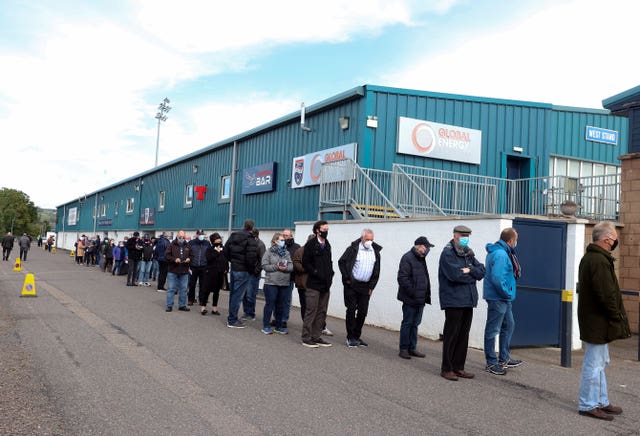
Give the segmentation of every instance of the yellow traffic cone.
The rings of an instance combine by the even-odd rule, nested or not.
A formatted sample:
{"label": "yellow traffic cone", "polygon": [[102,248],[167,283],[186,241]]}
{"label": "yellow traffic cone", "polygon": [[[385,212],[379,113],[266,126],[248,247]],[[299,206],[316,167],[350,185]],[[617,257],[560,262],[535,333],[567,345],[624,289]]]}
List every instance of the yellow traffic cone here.
{"label": "yellow traffic cone", "polygon": [[37,297],[36,292],[36,288],[35,284],[34,275],[30,273],[25,275],[25,279],[22,290],[21,297]]}
{"label": "yellow traffic cone", "polygon": [[71,250],[70,253],[70,255],[71,257],[75,257],[75,250]]}
{"label": "yellow traffic cone", "polygon": [[21,266],[21,262],[20,258],[16,258],[16,260],[14,266],[13,271],[20,271],[22,270]]}
{"label": "yellow traffic cone", "polygon": [[51,253],[55,254],[56,253],[56,249],[57,248],[53,247],[52,246]]}

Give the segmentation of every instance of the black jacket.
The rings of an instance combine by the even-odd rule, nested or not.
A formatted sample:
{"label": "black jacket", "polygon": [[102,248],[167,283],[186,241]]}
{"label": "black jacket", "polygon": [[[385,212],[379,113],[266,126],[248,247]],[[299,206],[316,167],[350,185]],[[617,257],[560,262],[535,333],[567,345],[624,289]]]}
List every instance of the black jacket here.
{"label": "black jacket", "polygon": [[230,263],[232,271],[242,271],[254,274],[258,259],[257,253],[258,251],[258,244],[255,238],[246,230],[242,230],[231,234],[224,247],[223,253],[225,257]]}
{"label": "black jacket", "polygon": [[330,289],[334,273],[332,265],[332,261],[331,246],[328,240],[326,240],[323,248],[316,237],[306,242],[302,260],[303,269],[308,273],[306,284],[307,289],[311,289],[327,293]]}
{"label": "black jacket", "polygon": [[207,249],[211,247],[210,242],[206,239],[201,241],[200,239],[196,238],[190,241],[189,243],[191,251],[191,258],[190,267],[205,267],[207,264],[207,260],[206,255]]}
{"label": "black jacket", "polygon": [[128,258],[131,260],[141,260],[142,256],[142,251],[143,245],[142,240],[138,237],[131,237],[126,241],[126,246],[128,254]]}
{"label": "black jacket", "polygon": [[[352,283],[354,279],[352,275],[353,270],[357,257],[361,240],[357,239],[347,248],[341,257],[338,262],[339,267],[342,277],[343,284],[348,285],[347,281]],[[380,271],[380,252],[382,248],[381,246],[374,242],[372,248],[374,251],[376,259],[372,275],[368,283],[368,289],[373,290],[378,282]]]}
{"label": "black jacket", "polygon": [[397,279],[399,285],[397,299],[410,306],[422,306],[426,304],[431,304],[431,289],[430,280],[425,258],[419,255],[413,247],[411,250],[403,255],[400,261]]}
{"label": "black jacket", "polygon": [[[476,282],[483,279],[485,274],[485,266],[477,260],[473,251],[469,247],[461,249],[456,248],[454,240],[451,240],[444,248],[441,254],[439,262],[438,278],[439,284],[439,297],[441,309],[452,308],[476,307],[478,300],[478,294]],[[465,267],[470,269],[470,272],[466,274],[461,271]]]}

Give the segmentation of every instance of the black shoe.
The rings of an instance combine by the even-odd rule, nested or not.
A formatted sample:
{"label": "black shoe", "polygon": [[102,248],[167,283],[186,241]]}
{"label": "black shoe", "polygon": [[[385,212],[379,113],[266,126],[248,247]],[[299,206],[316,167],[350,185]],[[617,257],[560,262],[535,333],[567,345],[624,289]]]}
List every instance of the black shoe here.
{"label": "black shoe", "polygon": [[180,307],[177,309],[180,311],[187,311],[187,312],[191,310],[188,307],[184,306]]}
{"label": "black shoe", "polygon": [[411,356],[420,358],[424,358],[426,355],[415,350],[408,350],[408,354]]}
{"label": "black shoe", "polygon": [[166,312],[172,312],[172,307],[167,307],[166,310]]}
{"label": "black shoe", "polygon": [[368,346],[368,343],[363,340],[360,338],[357,340],[360,346]]}
{"label": "black shoe", "polygon": [[207,314],[207,310],[205,309],[203,310],[201,310],[201,315],[205,315]]}
{"label": "black shoe", "polygon": [[213,311],[212,309],[211,314],[214,315],[220,316],[220,312],[218,311]]}
{"label": "black shoe", "polygon": [[408,350],[404,349],[401,349],[399,353],[399,357],[400,357],[404,359],[411,359],[411,357]]}

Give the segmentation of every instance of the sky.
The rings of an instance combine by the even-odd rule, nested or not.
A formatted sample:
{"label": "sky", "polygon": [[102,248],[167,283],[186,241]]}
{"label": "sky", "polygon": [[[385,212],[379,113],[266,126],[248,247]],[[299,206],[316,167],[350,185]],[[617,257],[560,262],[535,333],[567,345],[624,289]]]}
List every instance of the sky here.
{"label": "sky", "polygon": [[169,97],[171,110],[160,127],[158,163],[165,163],[299,110],[301,102],[310,105],[364,84],[601,109],[603,100],[640,84],[637,27],[640,5],[637,0],[517,0],[390,0],[256,1],[163,0],[143,1],[118,0],[0,0],[0,187],[22,190],[37,207],[52,208],[154,167],[158,124],[155,118],[160,101]]}

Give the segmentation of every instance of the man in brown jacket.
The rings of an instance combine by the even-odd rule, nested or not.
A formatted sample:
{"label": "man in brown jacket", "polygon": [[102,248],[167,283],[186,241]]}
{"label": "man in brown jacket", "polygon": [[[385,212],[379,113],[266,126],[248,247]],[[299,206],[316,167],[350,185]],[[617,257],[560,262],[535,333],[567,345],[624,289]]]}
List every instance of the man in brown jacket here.
{"label": "man in brown jacket", "polygon": [[610,253],[618,246],[618,235],[612,222],[600,222],[594,226],[592,233],[593,243],[589,244],[579,266],[578,305],[578,316],[581,340],[585,343],[585,349],[579,393],[579,414],[605,420],[613,420],[613,415],[622,414],[622,408],[611,405],[608,399],[605,368],[609,362],[608,343],[614,340],[630,337],[630,328],[621,297],[618,283],[614,270],[614,259]]}

